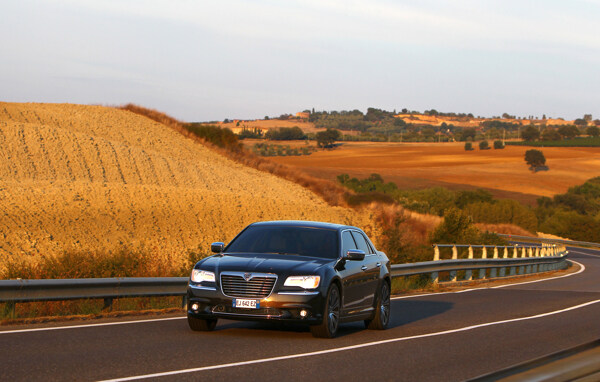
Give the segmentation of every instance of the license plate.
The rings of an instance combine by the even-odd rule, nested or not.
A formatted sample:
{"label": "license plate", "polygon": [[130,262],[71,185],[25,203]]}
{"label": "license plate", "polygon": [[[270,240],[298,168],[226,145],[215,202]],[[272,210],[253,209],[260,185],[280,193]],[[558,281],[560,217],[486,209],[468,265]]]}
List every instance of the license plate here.
{"label": "license plate", "polygon": [[260,308],[260,302],[259,300],[249,299],[234,299],[232,303],[234,308],[258,309]]}

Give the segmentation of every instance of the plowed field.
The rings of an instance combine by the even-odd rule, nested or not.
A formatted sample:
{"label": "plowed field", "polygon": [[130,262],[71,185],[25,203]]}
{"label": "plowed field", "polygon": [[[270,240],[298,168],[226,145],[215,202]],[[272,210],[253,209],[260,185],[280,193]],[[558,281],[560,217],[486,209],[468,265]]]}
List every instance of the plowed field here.
{"label": "plowed field", "polygon": [[501,150],[483,150],[464,151],[464,143],[345,143],[338,149],[316,152],[309,156],[295,157],[274,157],[272,160],[299,168],[313,175],[331,179],[342,173],[348,173],[353,176],[366,177],[373,173],[380,173],[386,181],[393,181],[403,188],[420,188],[440,185],[456,189],[480,187],[492,191],[496,196],[513,198],[522,201],[533,202],[540,196],[550,196],[567,191],[569,187],[580,184],[593,177],[600,175],[600,148],[540,148],[546,157],[549,170],[532,173],[524,161],[524,154],[528,147],[509,146]]}
{"label": "plowed field", "polygon": [[180,262],[189,250],[199,247],[206,252],[210,242],[219,240],[228,241],[245,225],[258,220],[303,219],[355,224],[370,229],[372,220],[367,214],[328,205],[316,195],[294,183],[238,164],[185,137],[165,126],[130,112],[106,107],[63,104],[28,104],[0,103],[0,265],[9,257],[24,257],[33,261],[41,254],[54,254],[71,249],[96,251],[119,249],[124,246],[146,249],[165,261]]}

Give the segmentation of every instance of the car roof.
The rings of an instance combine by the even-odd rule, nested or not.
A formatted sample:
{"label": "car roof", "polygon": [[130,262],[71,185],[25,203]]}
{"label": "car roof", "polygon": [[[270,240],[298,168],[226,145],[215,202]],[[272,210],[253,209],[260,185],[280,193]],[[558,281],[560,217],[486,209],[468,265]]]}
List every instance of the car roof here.
{"label": "car roof", "polygon": [[291,220],[283,220],[279,221],[271,221],[257,222],[250,225],[255,226],[275,226],[298,227],[312,228],[325,229],[335,230],[354,229],[359,229],[356,227],[324,222],[309,221]]}

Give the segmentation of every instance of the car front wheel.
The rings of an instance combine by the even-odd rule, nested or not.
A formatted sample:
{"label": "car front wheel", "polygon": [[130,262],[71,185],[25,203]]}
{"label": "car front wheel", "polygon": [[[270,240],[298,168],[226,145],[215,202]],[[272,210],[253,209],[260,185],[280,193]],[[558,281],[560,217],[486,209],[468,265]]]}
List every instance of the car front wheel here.
{"label": "car front wheel", "polygon": [[324,338],[332,338],[336,336],[340,321],[341,303],[340,292],[338,287],[336,284],[332,284],[329,289],[326,300],[322,323],[318,325],[314,325],[310,327],[312,335],[315,337]]}

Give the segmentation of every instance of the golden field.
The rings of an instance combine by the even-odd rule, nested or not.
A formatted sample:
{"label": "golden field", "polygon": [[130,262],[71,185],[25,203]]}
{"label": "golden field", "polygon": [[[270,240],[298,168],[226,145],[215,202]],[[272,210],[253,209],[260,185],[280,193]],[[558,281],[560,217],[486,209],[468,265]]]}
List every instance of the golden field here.
{"label": "golden field", "polygon": [[134,113],[107,107],[64,104],[33,104],[0,103],[0,249],[0,264],[5,264],[8,259],[22,258],[34,262],[40,255],[54,255],[66,250],[101,251],[116,251],[124,247],[149,251],[160,262],[182,263],[188,251],[199,247],[207,253],[209,242],[221,240],[227,242],[245,225],[258,220],[302,219],[354,224],[372,232],[376,231],[371,214],[328,205],[321,198],[296,183],[242,165],[222,156],[166,126]]}
{"label": "golden field", "polygon": [[338,174],[345,173],[362,178],[378,172],[387,181],[392,181],[402,188],[420,188],[440,185],[455,189],[482,188],[490,190],[497,197],[507,197],[532,203],[540,196],[553,196],[600,174],[600,148],[541,148],[546,158],[549,170],[533,173],[529,170],[524,160],[525,151],[532,148],[517,146],[509,146],[501,150],[482,150],[464,151],[464,143],[390,143],[344,142],[341,147],[331,150],[322,150],[307,156],[273,157],[273,161],[296,167],[312,175],[334,180]]}

